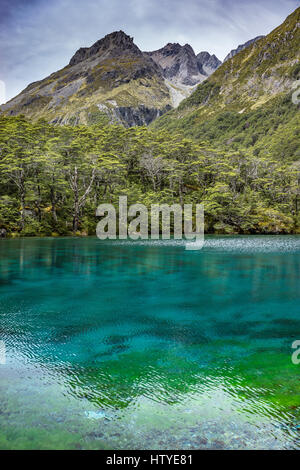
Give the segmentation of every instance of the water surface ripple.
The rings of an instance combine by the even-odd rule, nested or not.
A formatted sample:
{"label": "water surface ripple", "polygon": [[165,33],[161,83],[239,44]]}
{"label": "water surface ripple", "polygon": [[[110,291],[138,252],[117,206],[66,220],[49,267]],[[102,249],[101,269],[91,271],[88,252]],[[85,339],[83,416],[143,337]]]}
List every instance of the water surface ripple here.
{"label": "water surface ripple", "polygon": [[102,242],[96,238],[78,239],[73,238],[0,240],[0,340],[6,344],[6,364],[0,366],[0,449],[40,449],[55,448],[80,449],[300,449],[299,437],[300,421],[299,366],[292,364],[292,343],[300,337],[299,296],[300,236],[218,237],[206,237],[204,250],[186,252],[184,242],[171,240],[167,242]]}

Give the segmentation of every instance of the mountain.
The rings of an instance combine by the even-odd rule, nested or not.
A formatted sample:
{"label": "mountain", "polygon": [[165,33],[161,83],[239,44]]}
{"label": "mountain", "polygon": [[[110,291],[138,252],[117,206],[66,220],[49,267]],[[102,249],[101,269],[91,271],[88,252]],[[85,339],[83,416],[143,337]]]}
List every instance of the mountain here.
{"label": "mountain", "polygon": [[231,52],[225,57],[224,62],[232,58],[237,54],[251,45],[261,39],[265,37],[266,36],[257,36],[256,38],[252,39],[241,45],[240,45],[235,49],[231,50]]}
{"label": "mountain", "polygon": [[177,43],[169,43],[161,49],[151,52],[145,53],[154,60],[153,61],[161,67],[164,77],[169,80],[183,85],[193,86],[203,81],[206,77],[206,75],[201,73],[199,69],[196,56],[192,48],[188,43],[183,46]]}
{"label": "mountain", "polygon": [[194,87],[205,80],[208,76],[214,72],[221,63],[216,56],[212,56],[207,52],[202,52],[196,56],[192,47],[188,43],[183,46],[177,43],[169,43],[161,49],[155,51],[146,53],[161,69],[167,85],[169,89],[172,101],[172,106],[176,108],[182,100],[188,96],[194,91]]}
{"label": "mountain", "polygon": [[222,63],[214,54],[212,55],[205,51],[198,53],[197,56],[197,61],[199,70],[203,75],[210,76]]}
{"label": "mountain", "polygon": [[121,31],[117,31],[107,35],[90,47],[80,48],[74,55],[67,66],[42,80],[31,84],[15,98],[0,107],[0,111],[10,115],[23,114],[34,119],[42,117],[53,123],[65,124],[105,122],[118,122],[127,126],[148,124],[154,119],[171,108],[171,98],[160,68],[150,57],[145,54],[134,44],[133,39]]}
{"label": "mountain", "polygon": [[152,52],[142,52],[135,44],[132,39],[121,30],[105,36],[90,47],[79,48],[73,56],[66,67],[37,82],[32,83],[16,97],[0,107],[0,112],[10,115],[23,114],[31,119],[44,118],[53,123],[66,124],[120,123],[126,126],[147,125],[173,107],[177,107],[181,101],[192,93],[195,85],[200,83],[218,67],[220,61],[216,57],[208,54],[196,56],[190,45],[168,44],[162,49]]}
{"label": "mountain", "polygon": [[154,123],[153,127],[184,132],[184,136],[191,136],[199,140],[206,140],[216,145],[220,144],[235,150],[242,146],[251,149],[257,156],[270,152],[274,157],[287,156],[292,159],[300,158],[300,143],[299,138],[300,120],[299,105],[293,104],[292,96],[300,76],[300,7],[295,12],[288,17],[283,24],[266,36],[255,42],[225,62],[203,83],[198,86],[195,92],[181,103],[177,109],[169,112]]}

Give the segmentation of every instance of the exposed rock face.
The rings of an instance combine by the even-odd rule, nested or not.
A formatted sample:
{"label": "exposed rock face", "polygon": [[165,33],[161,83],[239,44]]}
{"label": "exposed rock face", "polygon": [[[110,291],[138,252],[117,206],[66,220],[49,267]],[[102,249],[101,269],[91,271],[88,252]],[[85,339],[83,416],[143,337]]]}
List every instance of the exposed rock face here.
{"label": "exposed rock face", "polygon": [[105,55],[114,56],[116,57],[121,55],[123,51],[127,53],[129,52],[133,55],[142,56],[143,54],[139,49],[133,42],[133,38],[128,36],[122,31],[117,31],[119,32],[114,32],[107,35],[103,38],[99,40],[89,48],[80,48],[74,55],[70,60],[69,65],[73,66],[93,56],[99,55],[100,56],[105,57]]}
{"label": "exposed rock face", "polygon": [[126,122],[129,127],[134,126],[139,126],[148,125],[157,118],[173,108],[169,104],[166,108],[161,110],[156,108],[148,108],[143,105],[141,105],[136,108],[130,107],[118,107],[115,112],[115,116],[114,117],[122,123]]}
{"label": "exposed rock face", "polygon": [[261,39],[265,37],[266,36],[258,36],[255,38],[250,40],[243,44],[238,46],[237,49],[234,49],[225,57],[224,62],[232,58],[237,54],[251,45]]}
{"label": "exposed rock face", "polygon": [[192,48],[188,43],[183,46],[177,43],[169,43],[164,47],[155,51],[145,53],[160,67],[171,95],[172,106],[176,108],[184,98],[188,97],[194,90],[196,85],[202,82],[216,70],[221,63],[215,55],[211,55],[207,52],[203,52],[196,56]]}
{"label": "exposed rock face", "polygon": [[212,55],[205,51],[198,53],[197,56],[197,62],[199,70],[203,75],[210,76],[222,63],[214,54]]}
{"label": "exposed rock face", "polygon": [[199,70],[197,58],[191,46],[187,44],[183,46],[177,43],[168,43],[166,46],[156,51],[145,53],[149,56],[161,67],[164,77],[174,83],[185,85],[193,86],[202,82],[208,76],[201,68]]}

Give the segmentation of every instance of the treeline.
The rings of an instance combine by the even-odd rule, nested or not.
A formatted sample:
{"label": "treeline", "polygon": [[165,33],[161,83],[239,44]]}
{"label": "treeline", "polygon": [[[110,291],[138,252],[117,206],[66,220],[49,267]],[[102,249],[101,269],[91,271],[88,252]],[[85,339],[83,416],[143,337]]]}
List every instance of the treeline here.
{"label": "treeline", "polygon": [[153,123],[153,127],[167,130],[169,132],[181,132],[187,137],[197,140],[203,140],[214,143],[215,147],[234,150],[235,151],[247,149],[257,156],[264,156],[266,152],[276,159],[280,158],[290,162],[300,160],[300,119],[299,106],[292,103],[292,92],[278,96],[256,109],[248,110],[242,113],[237,110],[224,110],[215,112],[210,116],[199,118],[199,109],[186,114],[184,110],[198,98],[203,100],[208,93],[213,93],[212,83],[204,82],[188,99],[183,101],[176,111],[181,117],[173,118],[174,111],[164,115]]}
{"label": "treeline", "polygon": [[252,152],[241,149],[234,151],[216,150],[207,143],[185,138],[177,134],[166,131],[138,127],[126,129],[120,126],[53,126],[42,120],[34,123],[22,117],[2,117],[0,119],[0,229],[12,236],[86,235],[95,233],[97,221],[95,214],[97,206],[105,201],[118,205],[118,196],[127,195],[129,204],[142,203],[150,208],[152,203],[203,203],[205,208],[205,224],[207,233],[299,233],[300,218],[299,213],[299,165],[294,162],[286,162],[281,158],[276,159],[267,154],[257,156]]}

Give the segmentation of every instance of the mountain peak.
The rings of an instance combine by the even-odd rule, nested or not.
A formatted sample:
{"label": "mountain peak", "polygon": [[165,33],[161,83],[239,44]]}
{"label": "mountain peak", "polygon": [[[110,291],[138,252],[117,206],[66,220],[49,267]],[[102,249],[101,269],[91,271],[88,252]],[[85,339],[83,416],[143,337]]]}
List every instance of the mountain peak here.
{"label": "mountain peak", "polygon": [[[261,38],[256,38],[241,46],[231,59],[224,62],[204,84],[199,85],[192,95],[182,102],[178,110],[173,110],[165,118],[158,122],[157,127],[182,130],[187,134],[204,140],[208,138],[214,141],[220,138],[222,145],[226,142],[230,143],[244,141],[246,147],[255,146],[259,154],[265,155],[265,124],[264,119],[273,124],[275,115],[279,117],[278,110],[281,105],[283,110],[288,108],[292,109],[290,116],[298,117],[298,106],[287,105],[291,102],[291,93],[294,84],[300,76],[299,69],[300,53],[299,49],[300,37],[300,7],[284,21],[284,22],[265,37]],[[299,128],[298,121],[294,120],[289,130],[283,128],[288,119],[284,118],[282,122],[282,138],[285,143],[288,135],[294,135],[294,129]],[[196,56],[202,61],[209,57],[205,51]],[[252,128],[243,136],[240,125],[243,121],[244,129]],[[290,153],[296,156],[297,152],[293,149]],[[271,116],[267,118],[267,109]],[[226,122],[225,126],[217,124]],[[279,115],[285,115],[282,110]],[[256,139],[251,140],[254,134]]]}
{"label": "mountain peak", "polygon": [[206,51],[203,51],[196,55],[199,70],[201,73],[208,76],[212,74],[222,63],[214,54],[212,55]]}
{"label": "mountain peak", "polygon": [[151,52],[145,53],[155,62],[161,67],[164,77],[173,82],[187,86],[193,86],[200,83],[218,67],[222,63],[215,57],[207,53],[207,61],[211,60],[206,70],[203,69],[202,64],[198,65],[198,60],[192,47],[188,43],[183,46],[178,43],[169,43],[161,49]]}
{"label": "mountain peak", "polygon": [[195,54],[193,48],[190,46],[192,45],[186,44],[183,46],[183,50],[184,49],[189,52],[193,54]]}
{"label": "mountain peak", "polygon": [[101,39],[97,42],[109,43],[113,43],[118,46],[123,47],[127,47],[133,44],[133,37],[131,37],[121,30],[107,34],[103,39]]}
{"label": "mountain peak", "polygon": [[209,60],[211,56],[209,52],[205,51],[203,51],[198,54],[197,53],[197,57],[201,63],[205,63],[203,62]]}
{"label": "mountain peak", "polygon": [[125,50],[129,50],[136,54],[141,55],[141,52],[138,48],[133,42],[133,38],[128,35],[121,30],[120,31],[116,31],[106,35],[106,36],[94,43],[91,47],[87,47],[78,49],[71,59],[69,65],[73,66],[84,60],[97,54],[102,52],[116,50],[120,52]]}
{"label": "mountain peak", "polygon": [[42,116],[47,118],[50,122],[60,124],[69,124],[107,122],[121,123],[127,126],[148,124],[154,119],[170,109],[172,101],[160,67],[134,44],[133,38],[122,31],[114,31],[96,42],[90,47],[79,48],[70,61],[69,65],[38,82],[31,84],[16,97],[0,108],[0,113],[5,112],[11,115],[22,113],[35,118]]}
{"label": "mountain peak", "polygon": [[166,56],[175,55],[179,53],[181,51],[182,47],[179,43],[167,43],[165,46],[155,51],[151,52],[147,52],[148,55],[153,55],[153,54],[157,55],[159,54],[163,56]]}

